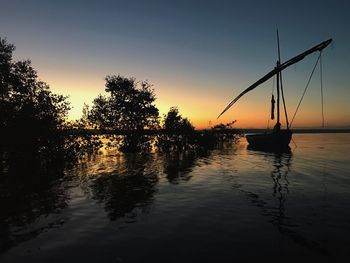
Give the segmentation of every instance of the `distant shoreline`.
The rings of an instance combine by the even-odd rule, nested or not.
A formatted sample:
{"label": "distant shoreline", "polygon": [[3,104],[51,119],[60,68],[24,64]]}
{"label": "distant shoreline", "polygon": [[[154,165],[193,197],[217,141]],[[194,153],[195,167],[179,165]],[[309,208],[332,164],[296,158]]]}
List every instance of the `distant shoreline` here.
{"label": "distant shoreline", "polygon": [[[299,134],[300,133],[340,133],[350,133],[350,129],[349,128],[345,129],[338,128],[327,128],[309,129],[305,129],[299,128],[301,129],[292,129],[293,133]],[[239,130],[243,133],[256,133],[269,131],[266,129],[237,129]],[[271,128],[270,131],[272,130]]]}
{"label": "distant shoreline", "polygon": [[[68,129],[63,131],[64,133],[72,135],[73,134],[77,135],[82,134],[86,134],[100,135],[104,134],[117,135],[125,135],[130,133],[130,131],[111,130],[105,130],[83,129]],[[272,131],[272,129],[263,129],[253,128],[249,129],[239,128],[233,128],[231,129],[223,130],[203,129],[199,129],[194,131],[198,133],[207,131],[217,133],[238,134],[259,133],[263,133],[268,131]],[[304,129],[301,128],[297,129],[292,129],[293,134],[310,134],[333,133],[350,133],[350,128],[345,129],[337,128],[339,129],[333,128],[329,128],[321,129],[323,128],[313,129]],[[145,135],[151,135],[168,134],[168,132],[162,129],[157,130],[141,130],[131,131],[133,133],[137,133]],[[182,132],[176,132],[170,134],[182,134]]]}

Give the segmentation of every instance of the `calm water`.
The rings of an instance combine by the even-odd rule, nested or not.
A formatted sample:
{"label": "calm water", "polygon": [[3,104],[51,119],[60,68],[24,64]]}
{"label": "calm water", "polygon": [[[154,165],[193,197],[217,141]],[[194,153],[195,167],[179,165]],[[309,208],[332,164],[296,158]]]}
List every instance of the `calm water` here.
{"label": "calm water", "polygon": [[0,186],[0,262],[215,262],[249,262],[263,259],[272,262],[292,262],[296,260],[311,260],[315,262],[337,262],[350,257],[350,134],[294,134],[294,140],[298,146],[291,145],[291,152],[280,154],[249,150],[244,139],[234,146],[206,152],[178,154],[121,155],[111,152],[97,155],[73,168],[49,171],[50,176],[40,174],[24,183],[2,180]]}

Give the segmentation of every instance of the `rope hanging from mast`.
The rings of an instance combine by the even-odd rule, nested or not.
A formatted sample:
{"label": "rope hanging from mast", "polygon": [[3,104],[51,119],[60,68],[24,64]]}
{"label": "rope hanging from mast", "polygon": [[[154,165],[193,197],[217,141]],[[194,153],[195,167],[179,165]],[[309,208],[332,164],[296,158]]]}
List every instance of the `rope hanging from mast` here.
{"label": "rope hanging from mast", "polygon": [[322,70],[323,72],[322,67],[322,51],[320,51],[320,77],[321,93],[321,98],[322,114],[322,128],[324,128],[325,127],[324,122],[324,105],[323,88],[323,81]]}
{"label": "rope hanging from mast", "polygon": [[301,97],[299,102],[292,119],[289,126],[290,127],[292,126],[293,122],[298,111],[305,94],[307,89],[309,85],[313,75],[319,61],[320,61],[321,55],[321,51],[314,66],[309,78],[306,86]]}

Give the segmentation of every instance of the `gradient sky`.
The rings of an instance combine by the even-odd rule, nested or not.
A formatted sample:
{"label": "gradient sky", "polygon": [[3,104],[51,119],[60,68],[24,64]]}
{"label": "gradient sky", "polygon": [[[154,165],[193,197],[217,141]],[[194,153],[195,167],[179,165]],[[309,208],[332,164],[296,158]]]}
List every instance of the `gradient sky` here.
{"label": "gradient sky", "polygon": [[[196,127],[201,128],[220,121],[224,122],[236,119],[238,127],[266,127],[268,118],[272,85],[272,79],[246,95],[217,121],[216,117],[229,102],[244,89],[273,68],[276,62],[276,28],[279,28],[282,57],[284,61],[329,38],[334,38],[334,43],[323,52],[323,79],[325,99],[325,120],[328,127],[350,126],[349,88],[350,76],[350,1],[343,0],[239,1],[79,1],[32,1],[0,0],[0,35],[16,45],[15,59],[31,59],[41,79],[48,83],[54,92],[69,95],[73,107],[69,118],[80,118],[83,102],[90,104],[99,93],[104,93],[104,77],[109,74],[120,74],[127,77],[132,76],[139,80],[148,80],[153,84],[157,97],[157,106],[163,114],[172,106],[178,106],[182,114],[190,119]],[[284,71],[283,76],[289,116],[293,114],[318,54],[314,54]],[[315,127],[321,124],[320,78],[317,70],[295,121],[294,127]]]}

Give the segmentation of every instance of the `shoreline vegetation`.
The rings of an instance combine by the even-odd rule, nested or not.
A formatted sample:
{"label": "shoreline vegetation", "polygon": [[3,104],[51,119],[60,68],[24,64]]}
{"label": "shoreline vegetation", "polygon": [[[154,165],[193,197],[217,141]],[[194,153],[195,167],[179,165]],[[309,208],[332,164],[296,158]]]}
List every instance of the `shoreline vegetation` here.
{"label": "shoreline vegetation", "polygon": [[36,71],[32,66],[30,60],[17,61],[13,60],[14,45],[7,42],[6,38],[0,38],[0,129],[1,133],[0,142],[0,153],[3,164],[15,160],[13,166],[20,159],[35,159],[41,163],[45,160],[45,163],[74,162],[88,153],[93,153],[104,147],[114,147],[122,152],[145,153],[156,147],[161,152],[172,151],[194,150],[201,148],[212,148],[216,145],[229,140],[235,141],[240,135],[239,131],[233,127],[235,121],[230,123],[217,125],[208,130],[196,130],[189,119],[182,116],[176,106],[170,108],[166,114],[160,116],[159,111],[155,104],[156,96],[151,84],[146,81],[138,81],[132,77],[125,77],[118,75],[109,75],[105,77],[105,90],[107,95],[99,95],[93,100],[92,105],[84,105],[81,119],[74,121],[68,121],[68,113],[70,109],[70,103],[67,96],[52,93],[48,84],[39,79]]}

